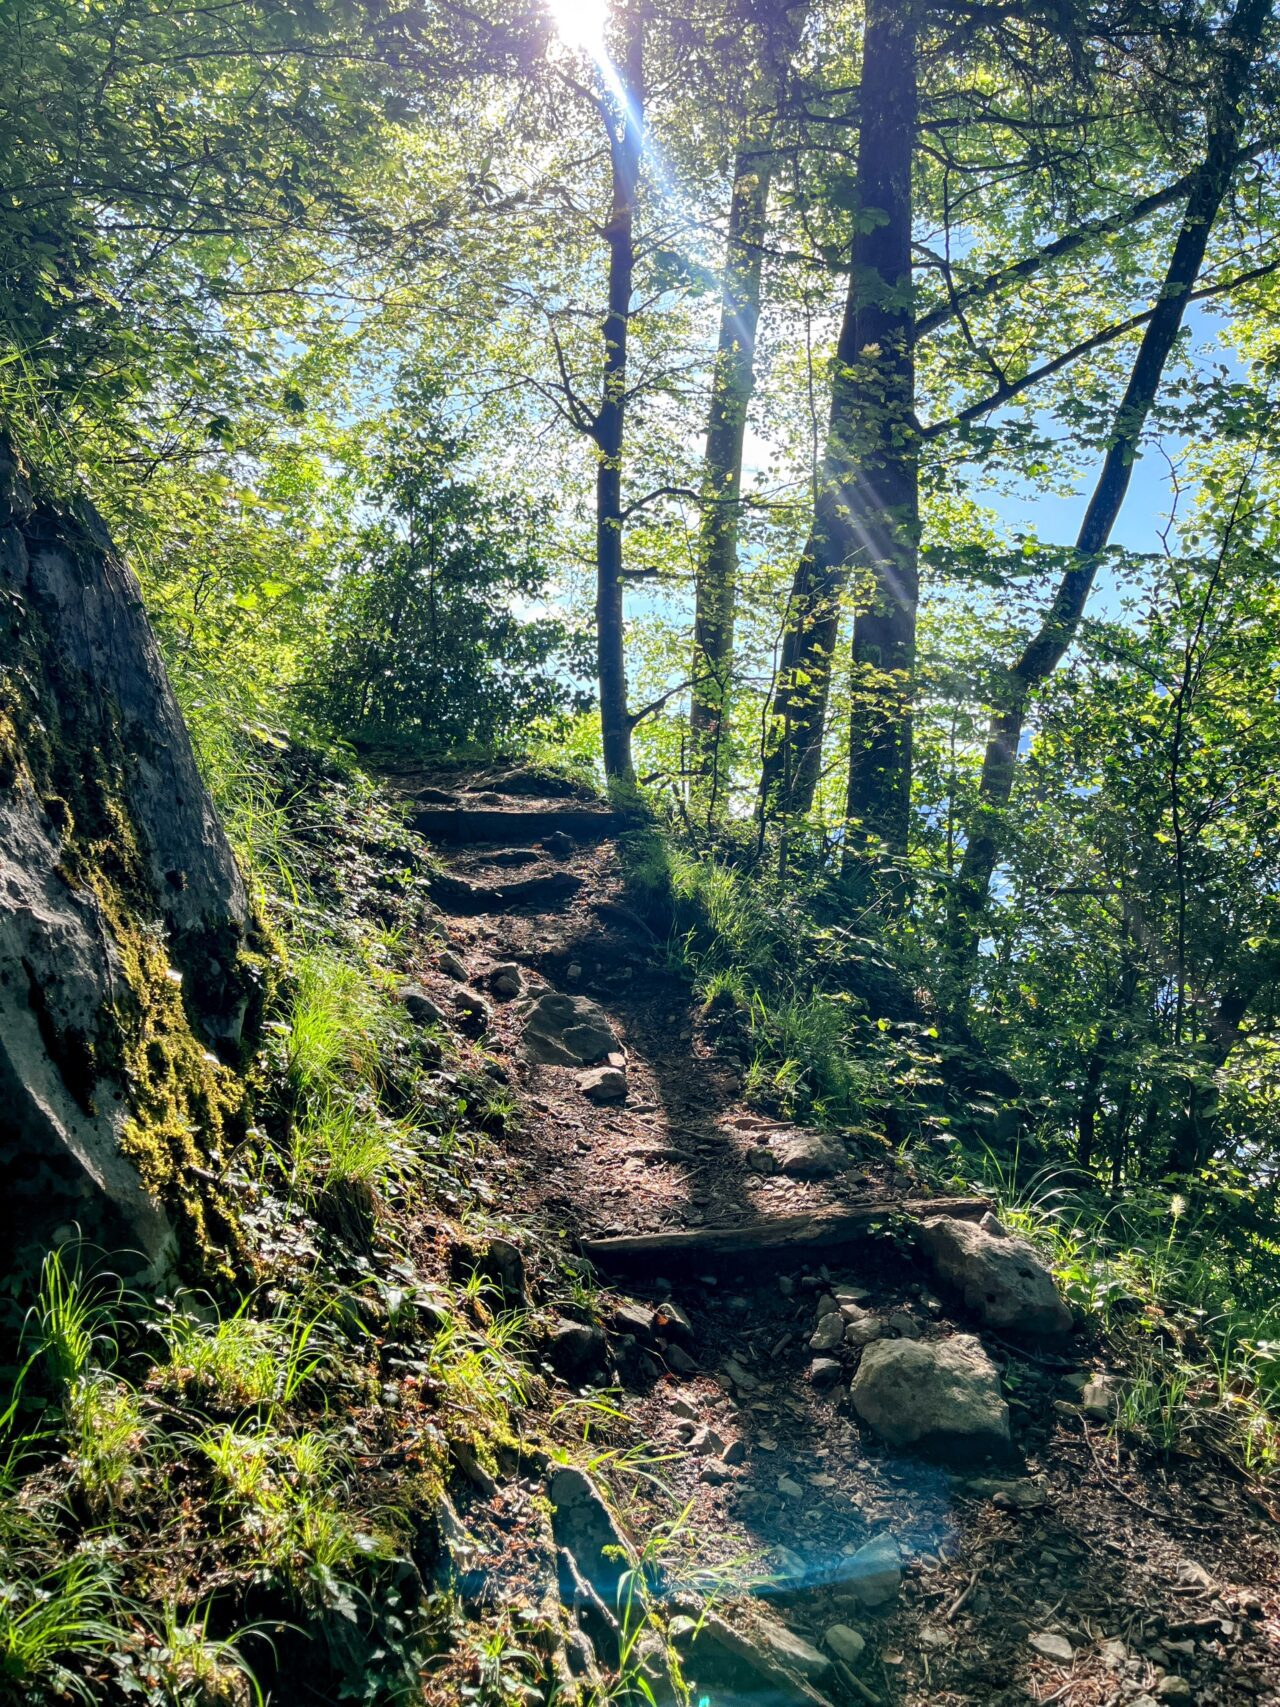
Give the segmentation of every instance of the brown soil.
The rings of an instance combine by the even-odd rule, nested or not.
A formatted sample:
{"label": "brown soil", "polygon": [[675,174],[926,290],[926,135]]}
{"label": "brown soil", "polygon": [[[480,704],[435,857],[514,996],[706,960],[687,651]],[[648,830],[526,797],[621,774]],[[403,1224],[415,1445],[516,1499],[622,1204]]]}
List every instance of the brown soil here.
{"label": "brown soil", "polygon": [[[1061,1358],[1022,1353],[985,1335],[1012,1406],[1019,1467],[994,1474],[1034,1477],[1045,1497],[1039,1509],[1019,1512],[939,1466],[889,1452],[858,1424],[847,1404],[847,1380],[821,1393],[808,1380],[815,1297],[827,1280],[865,1286],[876,1310],[908,1309],[926,1336],[972,1327],[934,1297],[891,1236],[825,1270],[777,1258],[694,1277],[652,1275],[625,1294],[659,1304],[672,1295],[692,1320],[694,1372],[631,1365],[620,1403],[660,1460],[645,1475],[615,1467],[609,1476],[639,1539],[688,1504],[688,1519],[663,1556],[675,1575],[720,1575],[738,1623],[771,1598],[784,1621],[819,1645],[828,1624],[848,1622],[867,1638],[855,1683],[828,1677],[820,1687],[831,1700],[911,1704],[1018,1703],[1280,1702],[1280,1529],[1266,1494],[1214,1458],[1158,1460],[1084,1420],[1067,1401],[1064,1372],[1106,1364],[1106,1346],[1086,1332]],[[519,961],[530,986],[586,993],[606,1010],[626,1048],[629,1093],[624,1107],[596,1108],[579,1091],[575,1068],[528,1065],[521,1049],[519,1003],[496,1002],[485,1046],[499,1061],[522,1108],[519,1129],[503,1144],[508,1213],[542,1241],[554,1229],[573,1237],[736,1222],[851,1202],[891,1201],[918,1189],[881,1148],[829,1183],[752,1173],[744,1157],[766,1122],[739,1101],[737,1072],[718,1054],[684,981],[664,966],[663,947],[627,909],[615,842],[591,842],[556,860],[542,850],[513,869],[509,847],[459,845],[448,852],[448,872],[484,886],[559,869],[583,879],[581,888],[554,910],[470,911],[443,921],[476,987],[498,961]],[[883,1613],[861,1610],[839,1586],[841,1559],[887,1530],[905,1559],[901,1599]],[[682,1398],[746,1457],[731,1469],[685,1453],[675,1403]],[[1069,1664],[1040,1656],[1028,1638],[1044,1631],[1064,1635],[1074,1651]],[[397,779],[409,793],[422,783],[459,788],[459,777]],[[449,982],[429,963],[421,979],[442,996]],[[504,808],[546,809],[553,802],[500,797]],[[730,1357],[747,1371],[750,1387],[723,1372]],[[770,1590],[742,1591],[773,1569],[779,1578]],[[605,1318],[624,1294],[606,1292],[597,1301]],[[477,793],[494,781],[468,778]]]}

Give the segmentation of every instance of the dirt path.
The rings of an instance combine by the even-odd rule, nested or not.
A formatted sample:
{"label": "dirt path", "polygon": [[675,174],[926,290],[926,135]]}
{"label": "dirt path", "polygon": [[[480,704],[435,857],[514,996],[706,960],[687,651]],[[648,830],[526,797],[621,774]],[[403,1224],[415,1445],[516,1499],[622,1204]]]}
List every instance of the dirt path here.
{"label": "dirt path", "polygon": [[[777,1621],[824,1651],[810,1680],[831,1702],[1128,1704],[1280,1702],[1280,1532],[1258,1499],[1214,1462],[1180,1459],[1163,1466],[1118,1446],[1109,1432],[1082,1419],[1065,1377],[1091,1368],[1103,1348],[1078,1340],[1063,1358],[1025,1355],[986,1336],[1012,1408],[1017,1465],[974,1477],[889,1451],[856,1421],[847,1398],[852,1351],[830,1385],[815,1386],[810,1345],[820,1299],[840,1288],[902,1334],[927,1340],[974,1329],[924,1286],[918,1265],[888,1236],[830,1262],[785,1252],[673,1274],[642,1273],[599,1301],[606,1318],[640,1335],[617,1340],[624,1407],[663,1454],[664,1499],[641,1477],[628,1484],[637,1531],[688,1501],[689,1518],[666,1563],[689,1573],[721,1574],[742,1625],[770,1601]],[[485,1046],[522,1107],[507,1154],[511,1217],[534,1229],[562,1229],[573,1238],[730,1224],[904,1198],[916,1188],[889,1160],[849,1157],[834,1177],[808,1180],[759,1170],[766,1141],[784,1154],[791,1135],[742,1106],[736,1074],[718,1058],[683,981],[664,966],[663,948],[626,904],[613,822],[581,801],[530,795],[527,776],[398,777],[448,865],[438,893],[457,966],[424,966],[422,982],[446,1003],[459,970],[482,993],[495,966],[517,962],[530,996],[545,988],[587,996],[603,1008],[626,1052],[626,1103],[597,1108],[583,1095],[576,1067],[529,1064],[522,1045],[524,1003],[490,997]],[[863,1547],[889,1536],[898,1558],[869,1579]],[[671,1299],[688,1319],[642,1324]],[[833,1665],[830,1650],[845,1643],[849,1666]]]}

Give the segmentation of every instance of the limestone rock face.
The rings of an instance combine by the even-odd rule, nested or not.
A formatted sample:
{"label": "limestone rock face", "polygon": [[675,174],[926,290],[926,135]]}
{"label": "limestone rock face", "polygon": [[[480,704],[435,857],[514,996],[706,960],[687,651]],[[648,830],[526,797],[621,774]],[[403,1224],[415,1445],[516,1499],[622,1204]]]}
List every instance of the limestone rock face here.
{"label": "limestone rock face", "polygon": [[[139,1117],[139,1065],[129,1050],[148,1031],[153,1095],[174,1106],[177,1132],[190,1068],[206,1080],[197,1090],[205,1108],[224,1094],[217,1055],[232,1056],[257,992],[243,950],[249,922],[245,888],[197,768],[135,581],[93,511],[36,498],[10,445],[0,438],[0,1186],[0,1243],[13,1248],[45,1237],[58,1222],[76,1221],[88,1237],[142,1250],[155,1266],[174,1248],[173,1227],[150,1185],[164,1158],[126,1156],[121,1141]],[[175,1180],[197,1156],[168,1157]]]}
{"label": "limestone rock face", "polygon": [[1043,1260],[1028,1242],[1006,1233],[997,1221],[991,1227],[949,1218],[941,1218],[923,1223],[919,1235],[922,1248],[940,1279],[960,1292],[966,1305],[989,1328],[1019,1337],[1058,1336],[1071,1330],[1072,1316]]}
{"label": "limestone rock face", "polygon": [[968,1459],[1007,1454],[1010,1446],[1009,1411],[1002,1397],[996,1371],[980,1342],[974,1336],[956,1335],[946,1340],[878,1340],[865,1348],[849,1394],[856,1413],[890,1445],[915,1446],[944,1458]]}

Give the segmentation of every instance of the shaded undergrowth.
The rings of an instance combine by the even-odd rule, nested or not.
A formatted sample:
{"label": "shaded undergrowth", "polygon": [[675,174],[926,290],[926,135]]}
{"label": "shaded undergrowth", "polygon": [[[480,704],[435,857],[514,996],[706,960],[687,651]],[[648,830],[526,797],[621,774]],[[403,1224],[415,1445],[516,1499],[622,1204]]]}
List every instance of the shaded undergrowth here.
{"label": "shaded undergrowth", "polygon": [[[234,1152],[207,1158],[238,1210],[244,1253],[234,1277],[207,1291],[156,1287],[117,1252],[110,1260],[71,1238],[11,1279],[6,1317],[8,1385],[0,1407],[0,1700],[218,1704],[421,1700],[434,1690],[496,1704],[550,1700],[563,1680],[553,1661],[563,1635],[541,1609],[517,1642],[518,1608],[467,1601],[450,1550],[452,1485],[492,1485],[527,1463],[535,1434],[573,1445],[576,1425],[556,1423],[546,1326],[561,1311],[590,1317],[568,1274],[520,1235],[531,1264],[528,1289],[509,1297],[484,1264],[489,1239],[513,1231],[496,1207],[484,1157],[515,1111],[482,1051],[408,1017],[396,990],[440,945],[424,855],[376,788],[332,763],[272,744],[214,779],[229,826],[278,945],[285,972],[252,1075],[254,1122]],[[590,1683],[599,1698],[627,1699],[640,1687],[629,1662]],[[674,1655],[667,1683],[679,1693]]]}

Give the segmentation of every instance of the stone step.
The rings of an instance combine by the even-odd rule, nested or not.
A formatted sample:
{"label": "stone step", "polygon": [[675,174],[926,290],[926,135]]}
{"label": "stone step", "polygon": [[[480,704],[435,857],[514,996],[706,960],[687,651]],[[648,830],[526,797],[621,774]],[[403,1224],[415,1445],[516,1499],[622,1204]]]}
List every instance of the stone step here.
{"label": "stone step", "polygon": [[482,884],[448,873],[433,874],[428,880],[428,892],[437,904],[451,914],[466,916],[511,912],[533,904],[544,909],[557,907],[572,899],[582,888],[583,880],[571,872],[560,870],[519,879],[500,885]]}
{"label": "stone step", "polygon": [[608,808],[576,804],[544,802],[525,808],[434,804],[422,806],[410,820],[412,828],[430,841],[446,845],[498,844],[522,847],[551,835],[565,835],[578,844],[589,844],[618,833],[623,826],[621,815]]}

